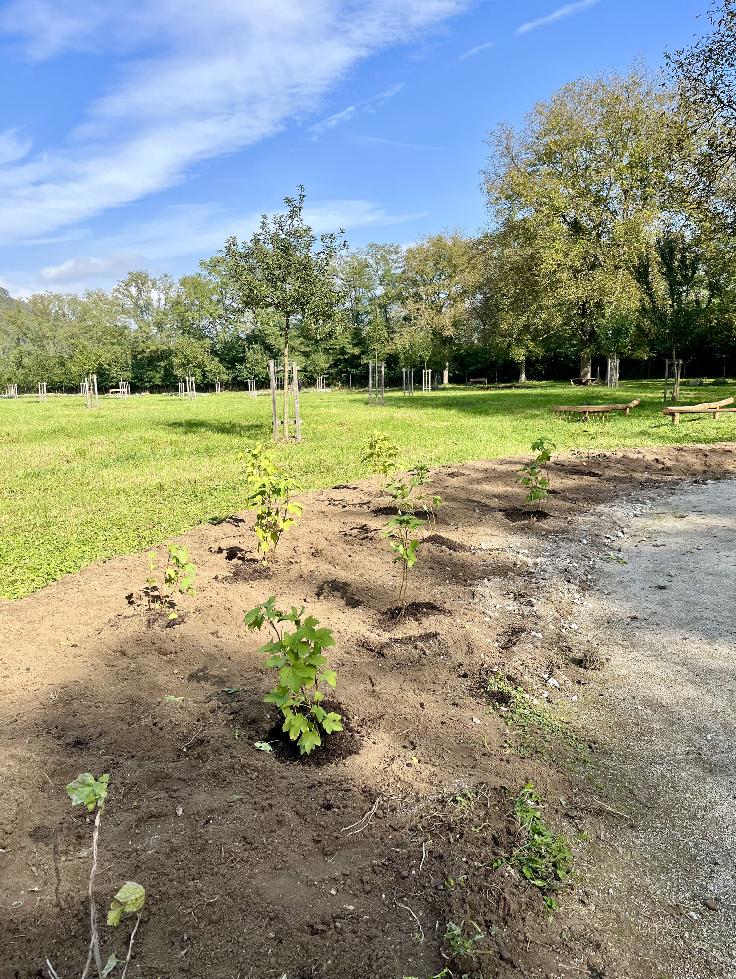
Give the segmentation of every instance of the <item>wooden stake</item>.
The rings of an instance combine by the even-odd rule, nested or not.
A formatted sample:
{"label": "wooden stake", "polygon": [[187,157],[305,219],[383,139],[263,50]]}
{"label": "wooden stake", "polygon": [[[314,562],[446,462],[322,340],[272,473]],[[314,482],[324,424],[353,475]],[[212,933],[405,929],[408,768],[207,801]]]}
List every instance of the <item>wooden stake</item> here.
{"label": "wooden stake", "polygon": [[295,423],[295,431],[296,441],[302,442],[299,396],[298,365],[294,362],[292,366],[293,382],[294,405]]}
{"label": "wooden stake", "polygon": [[279,422],[277,410],[276,375],[274,360],[269,360],[269,371],[272,407],[273,440],[277,441],[279,437]]}

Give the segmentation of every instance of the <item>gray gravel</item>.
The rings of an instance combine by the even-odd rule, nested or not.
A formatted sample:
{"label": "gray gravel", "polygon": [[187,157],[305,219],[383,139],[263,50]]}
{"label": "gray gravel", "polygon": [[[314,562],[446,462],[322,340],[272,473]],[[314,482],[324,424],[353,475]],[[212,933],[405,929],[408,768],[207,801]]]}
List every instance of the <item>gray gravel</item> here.
{"label": "gray gravel", "polygon": [[581,853],[580,914],[604,945],[599,960],[609,964],[599,975],[636,979],[736,979],[736,482],[724,481],[691,486],[673,494],[656,494],[600,508],[583,518],[581,534],[613,528],[594,573],[594,588],[586,593],[579,617],[578,647],[597,650],[610,661],[579,700],[578,723],[600,744],[575,796],[592,841]]}

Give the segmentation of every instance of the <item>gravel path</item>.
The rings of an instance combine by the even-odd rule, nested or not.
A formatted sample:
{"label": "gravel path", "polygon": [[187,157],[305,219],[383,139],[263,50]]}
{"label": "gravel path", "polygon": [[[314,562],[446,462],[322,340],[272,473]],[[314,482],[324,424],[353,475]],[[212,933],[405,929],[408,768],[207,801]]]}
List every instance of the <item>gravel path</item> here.
{"label": "gravel path", "polygon": [[732,979],[736,976],[736,564],[736,481],[699,484],[640,504],[628,501],[606,510],[625,529],[610,560],[602,563],[596,590],[586,594],[585,614],[580,620],[580,642],[611,660],[581,697],[579,720],[600,745],[579,796],[596,815],[585,821],[592,842],[582,850],[581,913],[603,944],[604,972],[590,966],[590,975],[631,979]]}

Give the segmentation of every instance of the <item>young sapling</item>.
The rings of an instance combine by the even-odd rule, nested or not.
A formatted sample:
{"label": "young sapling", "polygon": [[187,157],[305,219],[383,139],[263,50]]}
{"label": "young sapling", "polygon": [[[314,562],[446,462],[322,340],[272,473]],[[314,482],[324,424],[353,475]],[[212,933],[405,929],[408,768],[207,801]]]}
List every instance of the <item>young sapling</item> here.
{"label": "young sapling", "polygon": [[283,716],[282,731],[297,744],[301,754],[308,754],[322,745],[322,736],[343,730],[341,715],[322,706],[324,695],[319,688],[322,683],[335,689],[337,679],[335,671],[329,668],[324,650],[335,644],[332,633],[328,628],[320,628],[318,620],[312,616],[304,617],[304,610],[293,607],[288,613],[277,609],[275,596],[271,596],[268,600],[245,614],[245,625],[250,630],[259,630],[266,624],[275,637],[260,648],[267,655],[266,666],[278,670],[279,684],[263,699],[267,703],[274,704]]}
{"label": "young sapling", "polygon": [[398,477],[385,485],[384,490],[394,501],[399,513],[415,513],[421,510],[428,519],[434,523],[437,509],[441,506],[442,500],[438,494],[428,495],[423,490],[430,478],[429,469],[426,464],[419,464],[413,468],[409,470],[406,478]]}
{"label": "young sapling", "polygon": [[552,453],[556,447],[554,443],[544,438],[541,438],[532,443],[531,450],[537,453],[535,457],[523,467],[520,473],[520,482],[528,491],[526,499],[527,503],[537,505],[537,511],[541,510],[541,505],[549,493],[550,483],[547,471],[547,467],[551,459]]}
{"label": "young sapling", "polygon": [[385,434],[373,431],[366,441],[361,458],[362,462],[367,465],[370,471],[378,475],[387,477],[397,469],[398,449],[395,443]]}
{"label": "young sapling", "polygon": [[255,510],[255,531],[258,552],[265,565],[269,551],[275,549],[284,533],[298,520],[302,513],[302,506],[291,498],[299,487],[274,460],[272,449],[259,442],[244,454],[247,491],[246,507]]}
{"label": "young sapling", "polygon": [[401,578],[399,590],[399,601],[403,603],[405,599],[408,581],[409,570],[416,564],[420,542],[416,534],[418,530],[426,525],[426,521],[417,517],[411,513],[400,513],[389,520],[383,536],[388,539],[390,548],[394,554],[393,561],[401,566]]}
{"label": "young sapling", "polygon": [[[86,962],[80,979],[88,979],[94,964],[96,975],[101,979],[112,974],[118,964],[123,963],[120,979],[125,979],[132,955],[133,946],[146,896],[143,886],[134,881],[126,881],[114,896],[106,918],[108,926],[117,927],[125,916],[135,915],[135,922],[130,934],[126,959],[120,960],[113,951],[107,958],[104,964],[99,936],[98,910],[94,888],[98,862],[98,844],[101,820],[107,798],[109,775],[104,774],[97,778],[90,773],[83,773],[65,787],[73,806],[83,805],[89,814],[95,813],[92,836],[92,862],[88,886],[90,906],[90,940]],[[61,979],[47,957],[46,964],[50,979]]]}
{"label": "young sapling", "polygon": [[190,595],[194,593],[195,566],[191,561],[187,549],[179,545],[172,544],[167,547],[167,563],[163,571],[163,580],[160,582],[155,575],[158,563],[157,553],[151,550],[148,554],[149,575],[146,580],[146,594],[149,610],[156,606],[169,609],[167,617],[170,621],[178,618],[173,594]]}

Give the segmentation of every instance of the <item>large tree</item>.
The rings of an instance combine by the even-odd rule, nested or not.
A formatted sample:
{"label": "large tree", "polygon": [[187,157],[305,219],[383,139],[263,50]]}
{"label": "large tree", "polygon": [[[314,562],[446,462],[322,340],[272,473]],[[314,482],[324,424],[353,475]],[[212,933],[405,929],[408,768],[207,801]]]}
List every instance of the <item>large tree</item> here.
{"label": "large tree", "polygon": [[736,223],[736,0],[719,0],[708,12],[712,30],[692,45],[667,56],[671,75],[677,85],[681,112],[688,124],[698,150],[694,165],[687,168],[683,175],[691,195],[695,196],[702,208],[726,218],[732,226]]}
{"label": "large tree", "polygon": [[248,241],[240,243],[232,236],[226,243],[220,269],[230,286],[231,293],[243,317],[248,313],[256,318],[265,311],[276,318],[281,333],[284,379],[282,430],[284,438],[289,438],[289,391],[290,345],[295,331],[308,332],[314,342],[328,334],[334,325],[339,299],[336,276],[336,260],[342,244],[342,231],[316,236],[304,219],[305,189],[300,186],[296,197],[285,197],[285,212],[262,216],[259,227]]}
{"label": "large tree", "polygon": [[631,271],[659,215],[669,175],[673,145],[671,95],[637,69],[624,76],[616,75],[575,81],[563,87],[549,102],[538,103],[519,132],[502,126],[490,136],[491,158],[484,176],[489,204],[499,224],[525,220],[532,226],[535,239],[543,249],[542,266],[554,274],[554,301],[557,319],[580,355],[580,377],[588,380],[599,330],[624,308],[631,307],[631,292],[635,287]]}

